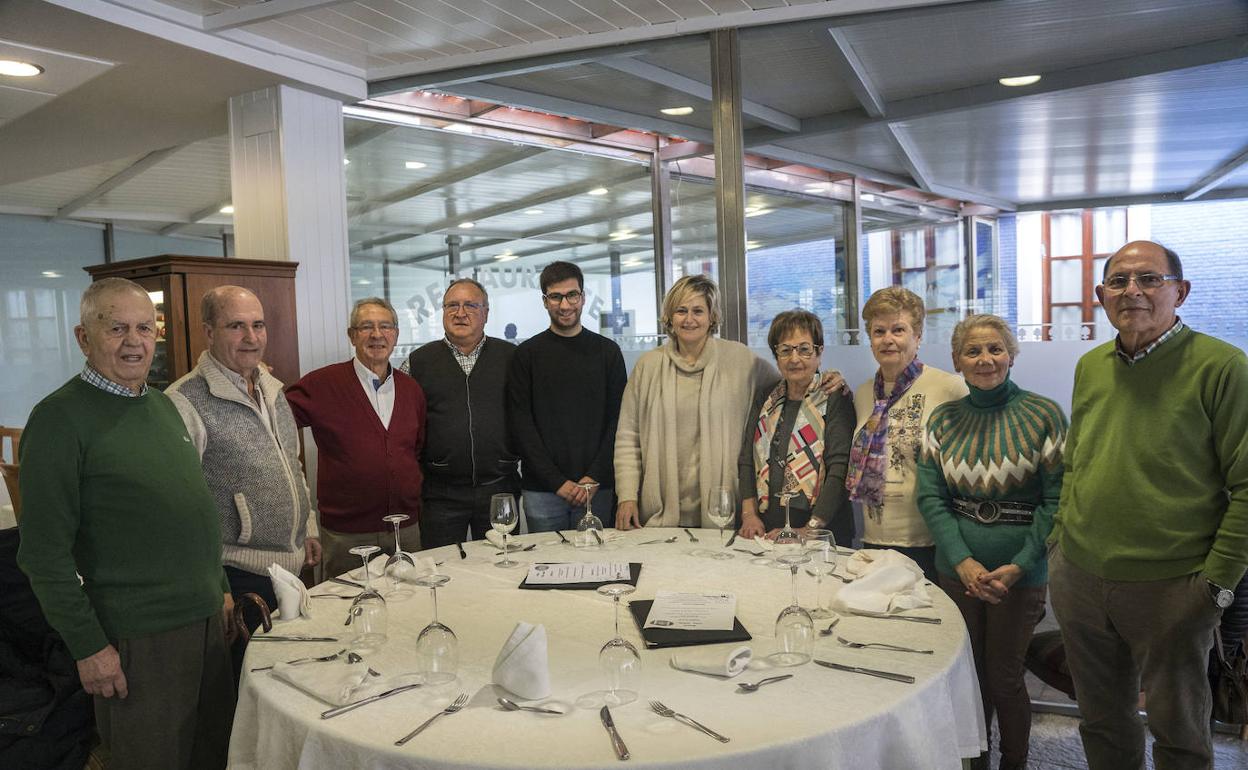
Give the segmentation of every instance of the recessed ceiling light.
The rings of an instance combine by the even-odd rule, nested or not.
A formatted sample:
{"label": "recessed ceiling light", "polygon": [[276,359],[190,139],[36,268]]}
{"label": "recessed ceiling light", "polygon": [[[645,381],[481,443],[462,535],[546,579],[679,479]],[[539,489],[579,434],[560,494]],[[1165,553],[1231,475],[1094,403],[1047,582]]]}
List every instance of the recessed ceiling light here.
{"label": "recessed ceiling light", "polygon": [[0,59],[0,75],[15,77],[32,77],[41,74],[46,70],[42,67],[31,63],[13,60],[6,60]]}
{"label": "recessed ceiling light", "polygon": [[1012,87],[1017,87],[1030,85],[1036,83],[1041,79],[1041,75],[1023,75],[1025,76],[1007,77],[1000,78],[998,82],[1003,86]]}
{"label": "recessed ceiling light", "polygon": [[774,210],[769,208],[754,207],[753,210],[747,208],[745,215],[748,218],[764,215],[771,213]]}
{"label": "recessed ceiling light", "polygon": [[539,215],[545,212],[541,209],[537,208],[530,209],[524,210],[524,214],[529,215]]}
{"label": "recessed ceiling light", "polygon": [[219,209],[220,214],[232,215],[235,211],[235,210],[232,204],[227,204]]}
{"label": "recessed ceiling light", "polygon": [[495,256],[495,260],[502,262],[515,260],[519,258],[518,256],[510,253],[504,253]]}
{"label": "recessed ceiling light", "polygon": [[610,237],[615,240],[627,240],[636,237],[636,233],[629,230],[621,230],[610,233]]}
{"label": "recessed ceiling light", "polygon": [[366,286],[372,284],[371,280],[362,278],[356,281],[357,285],[362,285]]}
{"label": "recessed ceiling light", "polygon": [[52,270],[41,271],[42,276],[49,278],[58,278],[62,277],[62,274],[56,271]]}
{"label": "recessed ceiling light", "polygon": [[470,221],[461,222],[458,226],[461,229],[470,229],[475,227],[475,223]]}
{"label": "recessed ceiling light", "polygon": [[350,164],[350,160],[347,158],[343,158],[343,165],[345,166]]}
{"label": "recessed ceiling light", "polygon": [[609,192],[607,188],[603,187],[599,187],[593,189],[588,192],[589,195],[598,196],[604,195]]}
{"label": "recessed ceiling light", "polygon": [[662,113],[671,116],[682,116],[691,114],[694,110],[691,106],[680,106],[678,107],[664,108],[659,111]]}
{"label": "recessed ceiling light", "polygon": [[752,241],[747,241],[745,245],[748,250],[758,249],[761,245],[758,241],[754,241],[750,240]]}
{"label": "recessed ceiling light", "polygon": [[427,164],[422,162],[416,161],[406,161],[404,165],[406,169],[413,170],[423,169],[423,168],[427,167]]}
{"label": "recessed ceiling light", "polygon": [[622,266],[630,267],[635,266],[641,265],[642,261],[638,259],[629,259],[631,260],[626,260],[621,263]]}

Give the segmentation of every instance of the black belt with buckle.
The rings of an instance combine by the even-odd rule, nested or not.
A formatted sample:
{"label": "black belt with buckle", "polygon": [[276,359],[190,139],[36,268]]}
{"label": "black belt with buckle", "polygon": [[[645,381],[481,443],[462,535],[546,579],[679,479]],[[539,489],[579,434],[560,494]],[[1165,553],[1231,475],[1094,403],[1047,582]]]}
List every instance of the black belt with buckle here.
{"label": "black belt with buckle", "polygon": [[997,524],[1018,524],[1031,525],[1037,505],[1007,501],[960,499],[954,498],[951,503],[956,513],[986,525]]}

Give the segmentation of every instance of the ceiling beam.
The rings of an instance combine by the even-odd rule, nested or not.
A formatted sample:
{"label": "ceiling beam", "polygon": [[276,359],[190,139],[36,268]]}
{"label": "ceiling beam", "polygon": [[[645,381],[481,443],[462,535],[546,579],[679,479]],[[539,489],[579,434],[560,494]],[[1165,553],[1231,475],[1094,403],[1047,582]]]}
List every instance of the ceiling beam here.
{"label": "ceiling beam", "polygon": [[1191,187],[1184,191],[1183,199],[1188,201],[1200,198],[1207,193],[1220,185],[1248,164],[1248,146],[1246,146],[1233,158],[1221,164],[1203,177]]}
{"label": "ceiling beam", "polygon": [[751,147],[801,136],[805,139],[893,121],[906,121],[977,108],[1042,94],[1053,93],[1214,64],[1248,57],[1248,34],[1233,36],[1209,42],[1104,61],[1043,73],[1040,82],[1027,87],[1005,87],[994,81],[973,86],[898,100],[886,105],[887,118],[872,117],[860,109],[844,110],[802,120],[802,130],[797,136],[767,128],[752,129],[745,132],[745,146]]}
{"label": "ceiling beam", "polygon": [[693,157],[710,156],[714,151],[713,144],[691,141],[682,141],[668,144],[660,148],[658,154],[661,162],[671,162]]}
{"label": "ceiling beam", "polygon": [[[693,96],[708,103],[712,101],[711,85],[630,57],[601,60],[598,64],[616,71]],[[743,114],[763,124],[785,132],[798,132],[802,126],[799,118],[754,101],[742,98],[741,102]]]}
{"label": "ceiling beam", "polygon": [[649,115],[644,115],[489,83],[473,82],[441,89],[456,95],[584,119],[593,122],[645,130],[707,142],[712,142],[712,134],[710,130]]}
{"label": "ceiling beam", "polygon": [[833,27],[828,29],[829,50],[833,55],[833,63],[867,115],[873,118],[882,118],[885,113],[885,102],[869,79],[865,66],[852,47],[844,31]]}
{"label": "ceiling beam", "polygon": [[902,127],[895,123],[885,123],[886,133],[898,151],[902,163],[919,188],[924,191],[931,191],[934,181],[930,170],[917,146],[911,139]]}
{"label": "ceiling beam", "polygon": [[834,172],[845,172],[867,179],[910,188],[914,184],[910,179],[895,173],[864,166],[847,161],[771,144],[766,144],[752,148],[759,153],[780,160]]}
{"label": "ceiling beam", "polygon": [[110,191],[141,174],[166,159],[186,145],[179,145],[150,152],[95,187],[91,190],[60,207],[52,221],[58,221],[70,218],[75,214]]}
{"label": "ceiling beam", "polygon": [[373,198],[352,208],[349,215],[353,218],[358,217],[439,189],[498,169],[546,152],[548,148],[528,146],[523,146],[517,149],[512,149],[491,155],[469,164],[454,169],[444,174],[425,181],[406,186],[386,195]]}
{"label": "ceiling beam", "polygon": [[268,0],[256,3],[205,15],[202,22],[202,30],[210,32],[217,32],[306,12],[333,5],[344,4],[350,0]]}
{"label": "ceiling beam", "polygon": [[192,213],[185,222],[179,222],[170,224],[162,228],[158,231],[160,235],[172,235],[219,212],[221,208],[230,203],[228,198],[211,205],[203,208]]}

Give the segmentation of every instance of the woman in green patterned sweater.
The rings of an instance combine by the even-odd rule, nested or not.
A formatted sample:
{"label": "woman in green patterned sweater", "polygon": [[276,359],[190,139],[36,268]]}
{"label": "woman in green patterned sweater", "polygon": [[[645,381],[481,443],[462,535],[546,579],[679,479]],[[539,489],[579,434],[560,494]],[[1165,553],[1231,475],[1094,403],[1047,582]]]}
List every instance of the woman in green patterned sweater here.
{"label": "woman in green patterned sweater", "polygon": [[[1034,627],[1044,613],[1047,573],[1045,541],[1051,531],[1062,483],[1062,452],[1068,422],[1059,405],[1049,399],[1020,389],[1008,377],[1019,347],[1008,325],[995,315],[970,315],[955,328],[952,344],[954,368],[964,375],[971,394],[934,410],[926,426],[922,456],[918,468],[918,506],[934,538],[941,586],[961,609],[970,636],[989,733],[994,710],[998,716],[1002,768],[1025,768],[1030,730],[1030,704],[1024,681],[1024,658]],[[972,766],[987,767],[986,755]]]}

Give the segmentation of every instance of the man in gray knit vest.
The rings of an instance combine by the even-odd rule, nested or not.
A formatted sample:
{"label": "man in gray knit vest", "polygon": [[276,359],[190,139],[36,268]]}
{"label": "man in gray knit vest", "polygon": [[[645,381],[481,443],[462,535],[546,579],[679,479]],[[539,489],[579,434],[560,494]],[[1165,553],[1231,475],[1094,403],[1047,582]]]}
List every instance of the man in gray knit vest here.
{"label": "man in gray knit vest", "polygon": [[[267,568],[275,563],[298,576],[303,565],[317,564],[321,554],[317,525],[299,458],[298,431],[281,383],[261,364],[268,340],[262,305],[253,293],[238,286],[219,286],[203,296],[201,312],[209,347],[201,356],[196,367],[169,387],[166,392],[176,407],[201,458],[204,475],[219,511],[223,538],[222,562],[235,600],[245,593],[256,593],[275,609],[276,600]],[[235,646],[236,675],[241,664],[242,644]],[[247,619],[251,629],[258,625],[259,617]]]}

